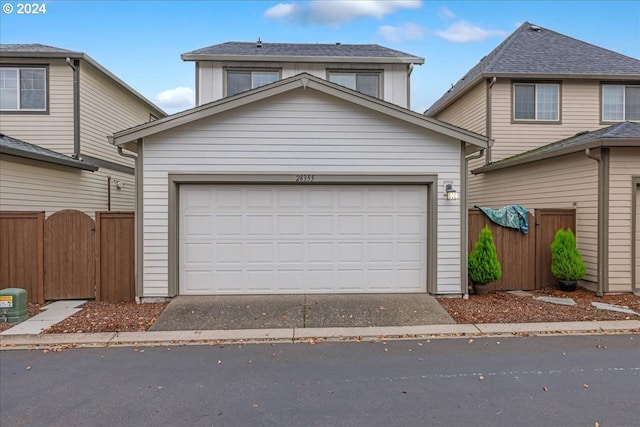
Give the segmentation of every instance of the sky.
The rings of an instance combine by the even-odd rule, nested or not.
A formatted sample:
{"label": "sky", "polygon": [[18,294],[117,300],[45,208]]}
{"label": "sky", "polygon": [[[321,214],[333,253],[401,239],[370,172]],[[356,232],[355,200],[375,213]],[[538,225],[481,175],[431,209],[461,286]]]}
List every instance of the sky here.
{"label": "sky", "polygon": [[[92,1],[26,1],[0,0],[0,43],[38,43],[85,53],[144,96],[171,114],[194,106],[195,62],[182,62],[180,55],[203,47],[230,41],[299,43],[377,44],[425,58],[425,64],[414,68],[411,83],[411,109],[422,113],[484,56],[526,21],[592,44],[640,59],[640,1],[435,1],[403,0],[209,1]],[[31,13],[17,13],[27,11],[25,4],[31,5]]]}

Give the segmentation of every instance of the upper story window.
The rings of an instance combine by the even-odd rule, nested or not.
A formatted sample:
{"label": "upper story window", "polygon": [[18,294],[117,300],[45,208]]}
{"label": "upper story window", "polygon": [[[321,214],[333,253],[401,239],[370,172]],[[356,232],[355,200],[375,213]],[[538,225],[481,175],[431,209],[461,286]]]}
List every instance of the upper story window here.
{"label": "upper story window", "polygon": [[376,71],[372,72],[368,71],[329,71],[329,81],[349,88],[373,97],[380,98],[380,92],[381,72]]}
{"label": "upper story window", "polygon": [[239,93],[275,82],[280,79],[280,74],[278,70],[226,70],[226,93],[228,97]]}
{"label": "upper story window", "polygon": [[608,122],[631,121],[636,121],[640,120],[640,85],[616,85],[606,84],[602,86],[602,121]]}
{"label": "upper story window", "polygon": [[513,117],[514,121],[559,121],[560,89],[560,84],[556,83],[515,83],[513,86]]}
{"label": "upper story window", "polygon": [[47,71],[46,67],[3,67],[0,67],[0,111],[27,111],[42,112],[47,110]]}

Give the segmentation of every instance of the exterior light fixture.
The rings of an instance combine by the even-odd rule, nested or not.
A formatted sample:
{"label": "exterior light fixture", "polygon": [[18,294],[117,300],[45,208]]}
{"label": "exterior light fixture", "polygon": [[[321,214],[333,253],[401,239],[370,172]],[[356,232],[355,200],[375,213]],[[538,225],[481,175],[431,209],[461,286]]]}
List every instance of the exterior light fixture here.
{"label": "exterior light fixture", "polygon": [[444,193],[448,201],[449,200],[457,200],[458,198],[458,193],[453,186],[453,182],[445,182],[444,185]]}

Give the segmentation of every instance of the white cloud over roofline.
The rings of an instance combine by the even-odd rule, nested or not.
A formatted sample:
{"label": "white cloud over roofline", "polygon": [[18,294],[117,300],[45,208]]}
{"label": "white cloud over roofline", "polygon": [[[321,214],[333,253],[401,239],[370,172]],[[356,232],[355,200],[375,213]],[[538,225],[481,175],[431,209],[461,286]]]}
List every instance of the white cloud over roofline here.
{"label": "white cloud over roofline", "polygon": [[195,103],[195,91],[189,87],[178,87],[172,89],[166,90],[160,93],[155,97],[154,102],[163,109],[169,112],[175,112],[185,110],[194,107]]}
{"label": "white cloud over roofline", "polygon": [[435,34],[440,37],[448,41],[456,43],[463,43],[479,41],[496,36],[505,36],[508,32],[500,30],[485,29],[463,20],[455,23],[451,25],[445,30],[436,31]]}
{"label": "white cloud over roofline", "polygon": [[265,17],[278,20],[305,24],[312,23],[317,24],[336,25],[352,21],[359,18],[375,18],[380,19],[387,15],[403,9],[416,9],[421,6],[422,0],[336,0],[332,1],[318,0],[311,0],[307,2],[293,3],[281,3],[268,9],[264,12]]}

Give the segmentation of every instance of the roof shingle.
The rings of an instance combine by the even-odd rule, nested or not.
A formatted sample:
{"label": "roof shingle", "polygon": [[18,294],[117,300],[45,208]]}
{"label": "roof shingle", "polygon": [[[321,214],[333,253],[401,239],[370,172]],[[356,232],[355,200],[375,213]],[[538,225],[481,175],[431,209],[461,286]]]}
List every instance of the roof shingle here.
{"label": "roof shingle", "polygon": [[489,77],[499,75],[521,76],[534,75],[550,75],[583,76],[640,77],[640,60],[623,55],[570,37],[530,23],[525,22],[513,33],[477,64],[424,113],[430,116],[435,114],[453,98],[471,85],[480,74]]}
{"label": "roof shingle", "polygon": [[379,59],[385,58],[393,62],[400,60],[419,64],[424,63],[424,59],[407,53],[373,44],[308,44],[286,43],[244,42],[237,42],[233,41],[206,47],[182,54],[183,60],[212,59],[216,57],[227,57],[231,56],[244,57],[252,57],[261,56],[266,58],[273,57],[294,57],[343,58],[375,58]]}

